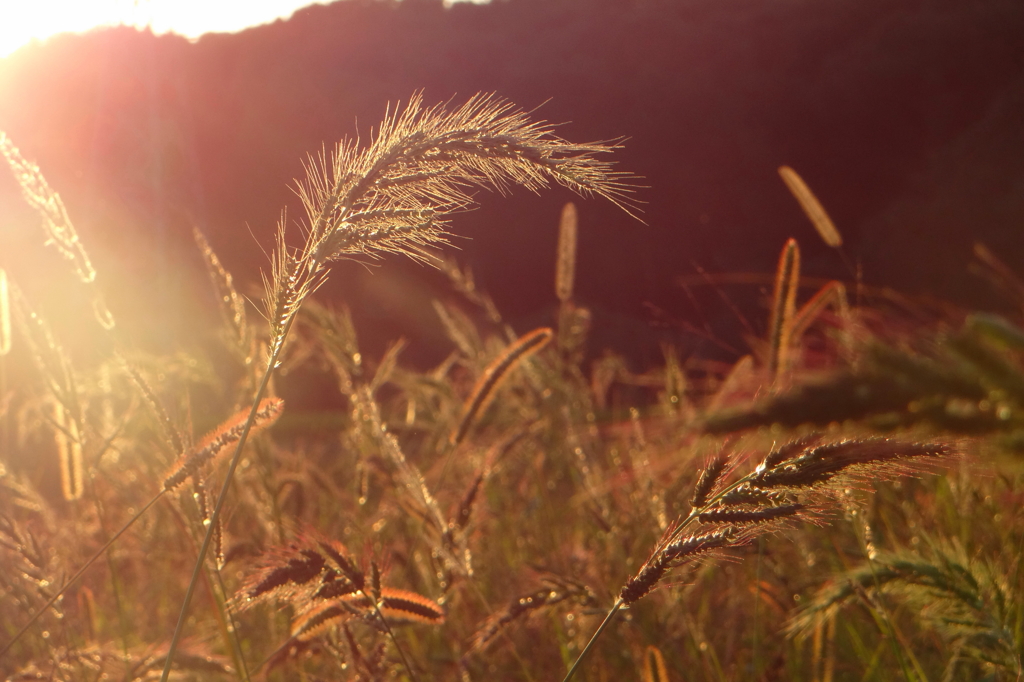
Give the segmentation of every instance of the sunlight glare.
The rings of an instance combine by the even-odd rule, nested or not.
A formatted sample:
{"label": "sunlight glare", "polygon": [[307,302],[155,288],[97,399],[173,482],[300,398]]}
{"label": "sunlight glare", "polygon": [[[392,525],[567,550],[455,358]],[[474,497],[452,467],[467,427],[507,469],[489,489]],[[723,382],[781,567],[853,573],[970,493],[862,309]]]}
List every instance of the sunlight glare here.
{"label": "sunlight glare", "polygon": [[[0,59],[34,40],[42,41],[53,35],[68,32],[84,32],[94,28],[123,24],[143,29],[148,26],[155,34],[174,33],[193,40],[208,32],[232,32],[290,17],[298,9],[314,4],[331,4],[329,0],[195,0],[0,0]],[[443,0],[446,7],[458,2],[485,4],[490,0]]]}
{"label": "sunlight glare", "polygon": [[16,0],[0,0],[0,57],[5,56],[33,40],[42,40],[62,32],[84,32],[93,28],[123,24],[140,28],[150,27],[157,34],[172,32],[194,40],[206,32],[235,32],[248,27],[271,22],[279,18],[288,18],[295,10],[315,3],[310,0],[249,0],[245,3],[234,0],[34,0],[27,2]]}

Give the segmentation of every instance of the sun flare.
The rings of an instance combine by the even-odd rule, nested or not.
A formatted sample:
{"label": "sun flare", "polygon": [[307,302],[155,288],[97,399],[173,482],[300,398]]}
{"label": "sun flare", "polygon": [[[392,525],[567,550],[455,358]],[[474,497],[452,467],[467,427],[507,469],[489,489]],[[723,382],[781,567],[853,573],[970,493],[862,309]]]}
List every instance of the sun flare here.
{"label": "sun flare", "polygon": [[207,32],[232,32],[290,16],[296,9],[316,3],[306,0],[252,0],[245,2],[230,0],[36,0],[4,9],[4,20],[0,25],[0,58],[35,40],[44,40],[54,35],[67,32],[84,32],[95,28],[122,24],[142,28],[150,27],[156,33],[172,32],[193,39]]}
{"label": "sun flare", "polygon": [[[143,29],[147,27],[159,34],[171,32],[192,39],[211,32],[232,32],[290,17],[297,9],[314,4],[330,4],[331,0],[250,0],[246,2],[235,0],[35,0],[4,7],[4,20],[0,25],[0,59],[33,41],[41,41],[61,33],[77,33],[108,26],[127,25]],[[458,2],[485,3],[489,0],[445,0],[445,6]]]}

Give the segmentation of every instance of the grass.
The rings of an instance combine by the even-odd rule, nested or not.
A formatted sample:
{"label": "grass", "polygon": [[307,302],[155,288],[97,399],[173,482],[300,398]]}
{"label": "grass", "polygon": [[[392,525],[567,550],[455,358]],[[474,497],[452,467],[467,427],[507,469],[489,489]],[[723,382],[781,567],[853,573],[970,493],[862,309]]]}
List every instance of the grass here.
{"label": "grass", "polygon": [[[571,204],[551,223],[560,233],[552,299],[559,305],[549,328],[513,330],[466,270],[442,253],[451,214],[472,204],[472,186],[541,188],[552,181],[631,210],[631,179],[600,159],[615,143],[571,144],[495,97],[479,96],[456,108],[424,107],[418,97],[387,116],[366,148],[344,141],[328,156],[311,159],[299,192],[306,210],[295,247],[281,219],[262,311],[253,310],[201,232],[194,235],[221,309],[218,349],[165,357],[127,345],[102,297],[102,285],[59,197],[5,135],[0,149],[44,221],[45,241],[59,250],[92,307],[80,319],[111,339],[108,355],[80,364],[6,272],[0,271],[0,371],[20,357],[35,363],[2,397],[0,476],[0,669],[8,679],[242,680],[341,679],[946,680],[1017,679],[1022,645],[1020,479],[1024,421],[1024,333],[1017,318],[944,313],[910,327],[897,325],[891,302],[862,287],[855,305],[837,280],[800,305],[799,245],[786,243],[760,337],[733,364],[715,363],[666,346],[664,365],[638,374],[612,353],[586,364],[590,311],[573,294],[577,216]],[[453,353],[428,371],[405,366],[399,342],[378,359],[364,356],[348,312],[323,306],[313,296],[335,261],[394,253],[435,265],[452,280],[452,299],[435,304]],[[346,409],[318,422],[289,408],[277,395],[281,366],[328,372]],[[983,249],[977,267],[1005,293],[1024,291],[1012,271]],[[794,171],[783,176],[820,231],[824,211]],[[190,411],[191,397],[213,385],[219,398],[206,415]],[[836,249],[842,242],[832,221],[822,235]],[[26,451],[55,464],[33,468]],[[213,428],[200,438],[191,419]]]}

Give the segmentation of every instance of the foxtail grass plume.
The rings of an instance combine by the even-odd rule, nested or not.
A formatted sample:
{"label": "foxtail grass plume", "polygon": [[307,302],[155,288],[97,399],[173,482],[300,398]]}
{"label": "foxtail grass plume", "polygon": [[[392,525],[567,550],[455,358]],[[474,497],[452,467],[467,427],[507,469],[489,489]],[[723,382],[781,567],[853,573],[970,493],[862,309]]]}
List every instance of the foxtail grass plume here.
{"label": "foxtail grass plume", "polygon": [[[249,409],[245,409],[237,413],[220,425],[180,459],[166,477],[163,484],[165,489],[170,490],[177,487],[196,474],[202,467],[222,453],[230,446],[238,442],[246,425]],[[252,425],[252,430],[266,428],[273,424],[283,411],[284,401],[277,398],[268,398],[261,401]]]}
{"label": "foxtail grass plume", "polygon": [[380,570],[372,563],[369,574],[360,568],[341,542],[310,534],[301,537],[288,545],[275,548],[266,554],[259,569],[251,575],[234,601],[236,610],[244,610],[272,599],[292,604],[298,613],[292,625],[291,637],[305,642],[319,635],[327,628],[354,618],[382,618],[384,627],[389,622],[405,622],[438,625],[444,622],[445,614],[437,602],[415,592],[382,586]]}
{"label": "foxtail grass plume", "polygon": [[[0,130],[0,156],[4,157],[21,189],[24,200],[40,214],[46,238],[45,244],[54,246],[66,261],[70,262],[81,283],[95,286],[96,273],[73,225],[61,197],[51,188],[37,165],[25,159],[7,135]],[[91,292],[93,313],[97,321],[105,330],[110,331],[116,326],[116,321],[106,304],[100,292],[93,288]]]}
{"label": "foxtail grass plume", "polygon": [[559,236],[557,250],[556,283],[556,293],[558,298],[563,304],[572,299],[574,285],[577,249],[577,210],[574,202],[567,202],[562,210],[559,228]]}
{"label": "foxtail grass plume", "polygon": [[[308,641],[322,634],[329,628],[354,618],[365,618],[372,613],[373,604],[364,594],[350,594],[314,606],[298,616],[292,626],[291,636],[302,641]],[[383,586],[380,590],[380,598],[377,603],[381,615],[391,623],[417,623],[435,625],[442,625],[445,620],[445,613],[436,602],[417,593]]]}
{"label": "foxtail grass plume", "polygon": [[43,217],[43,228],[47,236],[47,244],[54,246],[66,260],[71,261],[78,276],[83,283],[92,283],[95,279],[96,273],[71,221],[62,200],[57,192],[50,187],[37,165],[26,160],[7,135],[0,130],[0,153],[8,163],[21,189],[25,201]]}
{"label": "foxtail grass plume", "polygon": [[478,416],[482,415],[493,399],[496,391],[511,370],[527,357],[537,352],[547,344],[553,336],[553,331],[549,328],[539,328],[524,335],[511,344],[485,368],[465,404],[460,422],[450,437],[451,444],[458,444],[465,438]]}
{"label": "foxtail grass plume", "polygon": [[690,503],[692,508],[703,508],[710,496],[718,486],[729,462],[728,456],[723,452],[715,456],[702,471],[694,488]]}
{"label": "foxtail grass plume", "polygon": [[122,368],[138,389],[143,399],[156,418],[161,434],[168,445],[177,456],[185,452],[184,440],[165,408],[141,373],[125,359],[121,358]]}
{"label": "foxtail grass plume", "polygon": [[642,672],[642,682],[669,682],[669,678],[666,665],[663,654],[657,646],[649,645],[645,651]]}
{"label": "foxtail grass plume", "polygon": [[[693,534],[674,539],[658,548],[646,562],[635,576],[631,577],[619,594],[622,604],[628,607],[652,591],[671,568],[697,560],[715,551],[731,546],[737,546],[742,543],[730,528],[707,533]],[[675,528],[667,532],[668,537],[673,537]]]}
{"label": "foxtail grass plume", "polygon": [[728,549],[747,545],[759,536],[797,522],[821,523],[821,510],[836,507],[837,490],[849,480],[880,479],[918,471],[958,455],[955,446],[943,443],[918,443],[886,438],[848,439],[822,443],[823,436],[813,435],[785,444],[769,452],[755,469],[739,479],[726,481],[727,459],[720,454],[710,462],[696,484],[692,499],[695,504],[686,516],[675,521],[663,534],[654,551],[622,588],[618,598],[565,677],[563,682],[571,680],[597,639],[620,609],[632,605],[655,590],[672,569],[709,558]]}
{"label": "foxtail grass plume", "polygon": [[[204,526],[211,525],[209,497],[203,481],[199,476],[192,477],[193,491],[192,496],[198,508],[199,513],[199,517]],[[214,555],[218,570],[222,569],[224,564],[223,547],[223,531],[222,524],[218,523],[214,528]],[[168,490],[164,487],[164,491]]]}
{"label": "foxtail grass plume", "polygon": [[800,254],[798,245],[795,239],[789,239],[785,245],[778,264],[772,300],[772,309],[769,330],[769,346],[768,365],[769,373],[773,380],[786,369],[792,334],[792,322],[794,317],[797,292],[800,274]]}
{"label": "foxtail grass plume", "polygon": [[546,587],[527,594],[520,595],[511,600],[506,607],[495,612],[487,619],[471,640],[470,651],[481,650],[497,637],[502,631],[513,623],[566,602],[574,602],[591,608],[596,602],[594,595],[587,586],[574,581],[553,577],[546,580]]}
{"label": "foxtail grass plume", "polygon": [[8,282],[9,292],[15,318],[27,347],[49,390],[56,399],[71,410],[71,417],[77,420],[80,414],[78,389],[69,357],[57,341],[48,324],[40,314],[33,310],[26,298],[17,286]]}
{"label": "foxtail grass plume", "polygon": [[632,214],[630,175],[612,170],[610,162],[595,158],[618,148],[616,142],[571,143],[554,135],[552,125],[530,121],[526,113],[499,97],[480,93],[450,112],[442,105],[424,107],[421,95],[416,94],[402,110],[388,111],[369,146],[361,150],[355,141],[343,140],[330,155],[312,159],[307,165],[307,180],[298,187],[308,218],[312,260],[322,262],[356,254],[403,253],[422,260],[422,247],[445,241],[448,215],[476,203],[468,190],[473,186],[492,187],[503,193],[516,183],[534,192],[556,182],[580,194],[605,197]]}
{"label": "foxtail grass plume", "polygon": [[82,497],[84,490],[84,473],[82,445],[76,421],[70,417],[66,408],[61,403],[54,403],[55,440],[58,452],[61,478],[61,487],[64,498],[69,501],[76,500]]}
{"label": "foxtail grass plume", "polygon": [[238,351],[246,361],[250,361],[250,348],[251,332],[248,325],[244,299],[235,288],[232,275],[223,266],[202,232],[197,227],[193,227],[193,237],[202,255],[217,296],[220,310],[231,340]]}
{"label": "foxtail grass plume", "polygon": [[778,168],[778,173],[800,205],[825,243],[832,248],[839,248],[842,244],[841,235],[822,205],[801,177],[790,166],[782,166]]}
{"label": "foxtail grass plume", "polygon": [[1021,635],[1014,627],[1020,607],[1016,591],[1012,588],[1015,569],[1002,560],[986,561],[965,550],[958,541],[933,541],[922,544],[923,551],[884,553],[837,576],[823,587],[792,615],[786,627],[789,635],[800,641],[812,636],[817,649],[823,622],[834,630],[834,623],[851,604],[867,605],[874,611],[879,596],[884,593],[886,602],[896,602],[920,616],[920,623],[944,641],[949,650],[958,653],[950,661],[945,679],[957,679],[952,673],[966,663],[975,662],[991,672],[990,679],[1017,679],[1021,672]]}

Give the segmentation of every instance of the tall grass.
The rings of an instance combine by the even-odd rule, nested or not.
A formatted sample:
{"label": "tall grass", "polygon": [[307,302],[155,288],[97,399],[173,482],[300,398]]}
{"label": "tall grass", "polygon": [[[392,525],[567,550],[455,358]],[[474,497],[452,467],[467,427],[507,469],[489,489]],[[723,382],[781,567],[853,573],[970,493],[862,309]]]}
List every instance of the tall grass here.
{"label": "tall grass", "polygon": [[[19,353],[35,362],[34,378],[0,396],[6,452],[0,460],[1,669],[9,679],[611,679],[677,680],[1010,679],[1020,675],[1021,608],[1020,434],[1024,428],[1024,338],[1019,319],[988,314],[944,316],[903,328],[880,295],[851,305],[837,280],[802,302],[797,242],[785,245],[761,335],[735,363],[711,361],[666,344],[662,365],[637,371],[624,357],[587,348],[592,315],[576,291],[578,215],[571,203],[551,226],[559,231],[551,327],[513,330],[468,270],[440,254],[452,214],[472,204],[474,187],[540,189],[551,181],[630,209],[630,178],[600,159],[615,143],[571,144],[496,97],[478,96],[458,108],[425,107],[419,97],[388,114],[366,147],[344,141],[330,154],[310,159],[299,193],[306,211],[294,246],[282,218],[265,287],[261,324],[204,235],[194,232],[220,311],[219,350],[160,357],[125,344],[109,313],[82,316],[112,338],[116,353],[83,367],[11,279],[0,309],[17,330],[0,365]],[[453,351],[439,366],[425,370],[405,366],[399,342],[379,358],[365,356],[348,312],[319,305],[313,295],[337,261],[403,254],[439,267],[452,283],[451,295],[434,306]],[[4,154],[74,274],[90,264],[65,207],[36,168],[3,136]],[[278,386],[295,380],[279,368],[307,367],[333,377],[342,411],[303,413],[279,399]],[[190,395],[199,385],[217,387],[212,413],[193,410]],[[1004,285],[1014,274],[984,252],[979,266]],[[89,300],[102,301],[103,272],[80,281]],[[28,451],[55,466],[35,469],[20,456]]]}

